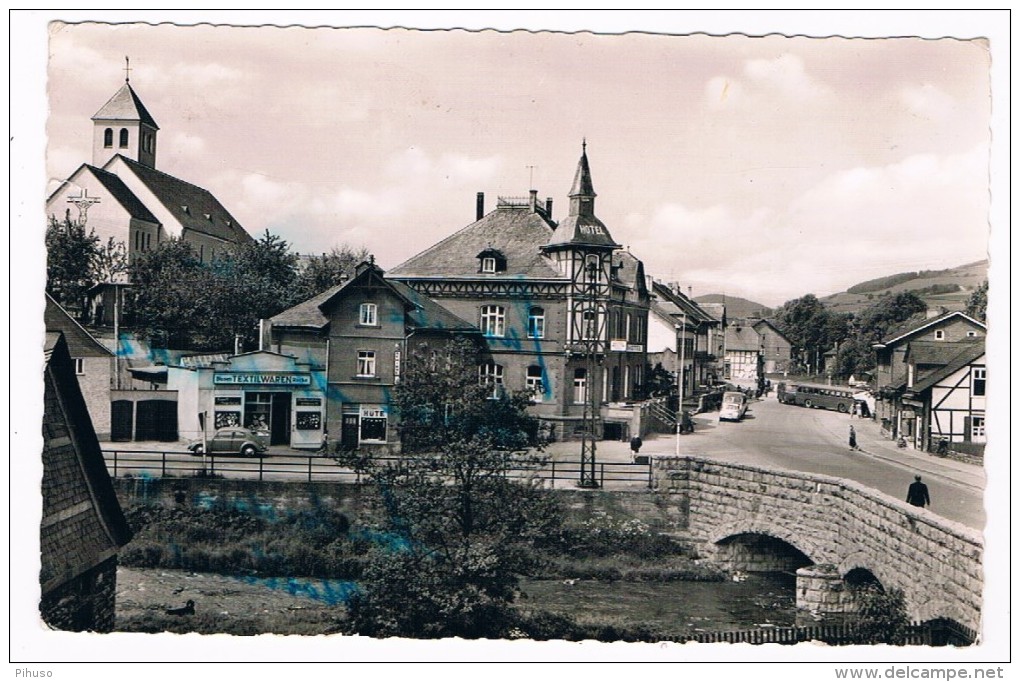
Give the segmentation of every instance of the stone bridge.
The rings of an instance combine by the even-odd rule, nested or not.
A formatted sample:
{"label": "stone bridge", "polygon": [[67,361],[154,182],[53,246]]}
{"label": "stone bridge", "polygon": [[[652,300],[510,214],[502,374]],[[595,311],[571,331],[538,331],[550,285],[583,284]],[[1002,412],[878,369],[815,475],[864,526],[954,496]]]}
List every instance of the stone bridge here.
{"label": "stone bridge", "polygon": [[884,589],[901,588],[912,620],[947,618],[980,632],[983,578],[981,534],[849,480],[826,476],[761,468],[689,457],[656,457],[653,461],[653,486],[696,539],[702,540],[714,559],[734,570],[792,570],[797,572],[797,606],[821,613],[842,613],[850,606],[848,585],[877,581]]}

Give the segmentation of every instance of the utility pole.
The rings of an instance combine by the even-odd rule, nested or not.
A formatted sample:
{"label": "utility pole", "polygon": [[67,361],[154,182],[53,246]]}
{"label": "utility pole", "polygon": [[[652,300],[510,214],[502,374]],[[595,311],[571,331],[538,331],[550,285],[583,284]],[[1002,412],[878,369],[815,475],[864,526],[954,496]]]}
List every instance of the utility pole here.
{"label": "utility pole", "polygon": [[602,259],[597,256],[592,257],[586,256],[583,267],[586,286],[586,298],[582,320],[582,341],[585,352],[585,363],[584,406],[582,416],[582,433],[581,466],[579,488],[599,488],[596,476],[596,465],[598,406],[595,377],[600,327],[600,308],[598,300],[599,281]]}
{"label": "utility pole", "polygon": [[687,322],[687,315],[684,311],[682,325],[678,327],[677,346],[678,357],[680,358],[680,362],[677,373],[678,393],[678,401],[676,415],[676,455],[680,456],[680,440],[682,421],[684,392],[685,343],[685,337]]}

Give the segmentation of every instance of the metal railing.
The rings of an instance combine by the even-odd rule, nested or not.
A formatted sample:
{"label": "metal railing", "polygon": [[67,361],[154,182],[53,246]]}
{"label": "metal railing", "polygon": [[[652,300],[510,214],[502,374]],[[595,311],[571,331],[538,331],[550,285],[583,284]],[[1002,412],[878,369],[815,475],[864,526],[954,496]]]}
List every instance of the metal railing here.
{"label": "metal railing", "polygon": [[[819,641],[831,645],[846,645],[863,643],[859,628],[852,624],[820,624],[818,625],[750,629],[752,630],[701,632],[681,637],[676,641],[701,643],[792,644],[813,641]],[[978,636],[975,631],[948,619],[938,619],[927,622],[913,622],[904,628],[899,645],[940,646],[968,646],[974,644]]]}
{"label": "metal railing", "polygon": [[[317,454],[268,455],[246,458],[233,455],[194,455],[186,451],[136,450],[103,449],[109,473],[115,478],[136,477],[169,478],[206,477],[243,479],[263,481],[323,481],[359,483],[366,479],[362,474],[339,464],[330,457]],[[507,468],[506,477],[517,480],[533,480],[549,487],[568,487],[581,478],[581,464],[579,460],[551,460],[541,467],[524,466]],[[650,488],[653,482],[653,472],[650,457],[638,462],[596,462],[596,477],[600,487],[618,487],[638,484]],[[406,457],[392,456],[373,457],[376,464],[406,462]]]}

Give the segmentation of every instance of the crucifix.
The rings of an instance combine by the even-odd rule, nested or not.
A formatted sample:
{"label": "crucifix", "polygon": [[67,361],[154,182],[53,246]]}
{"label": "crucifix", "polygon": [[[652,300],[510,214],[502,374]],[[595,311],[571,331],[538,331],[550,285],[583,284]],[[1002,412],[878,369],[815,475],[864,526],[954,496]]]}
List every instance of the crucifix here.
{"label": "crucifix", "polygon": [[80,195],[75,197],[73,195],[66,200],[77,207],[79,211],[79,222],[81,226],[85,226],[87,219],[87,213],[90,206],[94,204],[100,203],[101,199],[97,197],[89,197],[87,188],[82,187]]}
{"label": "crucifix", "polygon": [[125,69],[125,82],[128,83],[130,79],[130,73],[131,69],[129,63],[129,57],[125,55],[125,61],[126,65],[124,71]]}

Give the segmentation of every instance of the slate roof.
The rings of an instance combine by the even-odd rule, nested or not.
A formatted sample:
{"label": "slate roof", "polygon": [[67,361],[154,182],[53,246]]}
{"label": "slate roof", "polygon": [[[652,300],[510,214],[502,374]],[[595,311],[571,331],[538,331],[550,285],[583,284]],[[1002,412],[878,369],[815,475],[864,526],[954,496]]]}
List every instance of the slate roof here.
{"label": "slate roof", "polygon": [[107,190],[128,212],[133,218],[156,224],[160,224],[158,220],[150,211],[124,183],[118,176],[100,168],[84,164],[84,168],[92,172],[97,179]]}
{"label": "slate roof", "polygon": [[[431,299],[420,294],[402,282],[384,279],[397,295],[405,299],[409,305],[406,324],[410,330],[430,330],[469,333],[478,331],[477,327],[452,313]],[[330,320],[323,311],[327,304],[345,289],[355,284],[360,278],[356,277],[339,285],[333,287],[284,311],[269,320],[274,327],[301,328],[320,330],[329,324]],[[381,270],[376,270],[377,274],[382,275]]]}
{"label": "slate roof", "polygon": [[738,326],[732,324],[726,328],[725,335],[726,351],[759,351],[761,344],[759,335],[755,329],[749,325],[744,325]]}
{"label": "slate roof", "polygon": [[918,365],[936,365],[943,366],[949,363],[968,347],[984,347],[983,340],[976,342],[950,342],[928,341],[914,341],[909,344],[904,361]]}
{"label": "slate roof", "polygon": [[946,365],[932,372],[920,380],[916,381],[910,389],[913,392],[920,393],[930,388],[940,381],[950,376],[968,365],[973,363],[985,354],[984,343],[961,343],[957,344],[943,344],[949,346],[963,346],[957,349],[956,355],[949,360]]}
{"label": "slate roof", "polygon": [[653,292],[657,298],[653,299],[653,305],[658,306],[662,311],[672,315],[682,316],[685,312],[693,322],[713,322],[717,320],[697,303],[682,293],[675,293],[668,285],[658,282],[653,282]]}
{"label": "slate roof", "polygon": [[985,325],[960,311],[952,311],[930,318],[924,313],[917,313],[896,327],[890,330],[877,346],[884,346],[889,345],[926,328],[938,324],[955,316],[959,316],[974,323],[981,328],[986,329]]}
{"label": "slate roof", "polygon": [[165,173],[141,164],[122,155],[117,155],[107,164],[107,168],[119,158],[157,198],[184,228],[215,237],[233,243],[245,243],[253,239],[218,200],[209,191]]}
{"label": "slate roof", "polygon": [[776,334],[789,343],[789,340],[774,321],[768,318],[760,318],[752,324],[757,329],[759,325],[768,325],[774,332]]}
{"label": "slate roof", "polygon": [[[547,243],[554,230],[553,224],[540,213],[525,206],[502,205],[429,248],[390,270],[385,276],[391,279],[441,278],[446,279],[518,279],[525,278],[546,280],[555,279],[566,279],[549,259],[541,253],[541,247]],[[478,254],[487,249],[498,249],[506,258],[506,271],[481,274]]]}
{"label": "slate roof", "polygon": [[602,247],[615,249],[621,247],[613,239],[608,229],[593,213],[593,203],[581,209],[576,200],[585,196],[593,202],[596,195],[593,186],[588,158],[584,146],[569,195],[571,208],[570,213],[559,225],[546,246],[547,250],[567,246],[580,245]]}
{"label": "slate roof", "polygon": [[92,118],[92,120],[114,120],[139,121],[158,130],[159,127],[129,83],[125,83]]}
{"label": "slate roof", "polygon": [[46,336],[42,433],[43,437],[42,518],[40,529],[40,584],[44,594],[99,564],[131,539],[131,532],[119,504],[75,374],[65,336],[50,331]]}
{"label": "slate roof", "polygon": [[44,314],[45,328],[48,333],[63,333],[71,357],[113,357],[114,353],[107,348],[72,317],[50,294],[45,294],[46,304]]}

